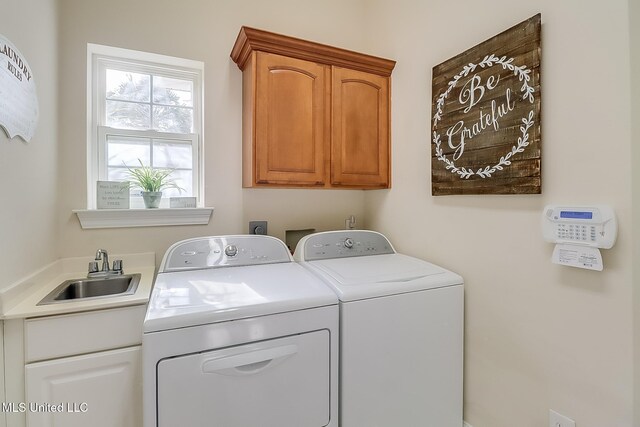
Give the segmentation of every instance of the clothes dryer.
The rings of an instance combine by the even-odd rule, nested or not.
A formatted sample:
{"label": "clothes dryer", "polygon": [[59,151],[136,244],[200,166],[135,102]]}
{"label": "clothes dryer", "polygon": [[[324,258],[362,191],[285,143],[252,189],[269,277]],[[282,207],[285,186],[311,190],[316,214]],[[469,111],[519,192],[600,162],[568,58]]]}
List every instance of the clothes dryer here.
{"label": "clothes dryer", "polygon": [[462,426],[463,346],[463,281],[460,276],[423,260],[397,253],[386,237],[374,231],[351,230],[318,233],[306,236],[297,245],[294,258],[332,288],[340,300],[340,427],[387,427],[391,426],[458,427]]}
{"label": "clothes dryer", "polygon": [[338,426],[337,414],[338,396],[338,308],[336,295],[311,273],[293,261],[285,243],[272,237],[243,235],[196,238],[176,243],[166,252],[153,288],[144,324],[143,359],[144,427],[248,427],[307,427]]}

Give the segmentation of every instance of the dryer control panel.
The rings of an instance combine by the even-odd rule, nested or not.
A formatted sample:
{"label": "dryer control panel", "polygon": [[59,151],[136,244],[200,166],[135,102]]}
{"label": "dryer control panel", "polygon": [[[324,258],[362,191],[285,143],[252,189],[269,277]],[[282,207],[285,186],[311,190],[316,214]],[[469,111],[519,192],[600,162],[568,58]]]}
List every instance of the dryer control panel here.
{"label": "dryer control panel", "polygon": [[214,236],[189,239],[178,242],[169,248],[166,252],[158,272],[166,272],[225,267],[254,265],[287,262],[293,262],[287,246],[280,240],[273,237],[261,235],[233,235],[229,236]]}
{"label": "dryer control panel", "polygon": [[363,230],[347,230],[345,231],[333,231],[316,233],[304,237],[297,245],[294,257],[297,261],[309,261],[336,258],[344,258],[358,256],[389,254],[396,253],[390,242],[381,234],[373,231]]}

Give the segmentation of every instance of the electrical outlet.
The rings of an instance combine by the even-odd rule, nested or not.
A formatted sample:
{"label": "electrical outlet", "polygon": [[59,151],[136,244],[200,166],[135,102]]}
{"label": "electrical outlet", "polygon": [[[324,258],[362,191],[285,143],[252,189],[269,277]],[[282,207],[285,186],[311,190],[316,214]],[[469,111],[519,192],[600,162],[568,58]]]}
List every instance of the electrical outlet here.
{"label": "electrical outlet", "polygon": [[549,427],[575,427],[575,421],[571,419],[552,410],[549,410]]}
{"label": "electrical outlet", "polygon": [[249,234],[263,235],[267,235],[267,221],[250,221],[249,224]]}

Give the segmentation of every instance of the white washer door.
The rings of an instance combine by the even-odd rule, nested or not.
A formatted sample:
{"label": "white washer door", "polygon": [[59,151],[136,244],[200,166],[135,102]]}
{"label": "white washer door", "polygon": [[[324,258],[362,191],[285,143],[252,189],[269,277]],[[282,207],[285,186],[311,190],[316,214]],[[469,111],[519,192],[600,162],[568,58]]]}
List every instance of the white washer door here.
{"label": "white washer door", "polygon": [[162,360],[158,365],[158,427],[188,426],[193,427],[247,427],[251,426],[270,427],[315,427],[326,426],[329,422],[330,406],[329,362],[330,358],[330,333],[326,330],[309,333]]}

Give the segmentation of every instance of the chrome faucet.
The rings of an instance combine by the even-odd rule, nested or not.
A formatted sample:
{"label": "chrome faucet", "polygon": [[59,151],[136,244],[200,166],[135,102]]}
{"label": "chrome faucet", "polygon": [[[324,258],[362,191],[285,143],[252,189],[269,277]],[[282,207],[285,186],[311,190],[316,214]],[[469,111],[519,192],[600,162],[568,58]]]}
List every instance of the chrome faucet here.
{"label": "chrome faucet", "polygon": [[[110,268],[109,262],[108,253],[105,249],[99,249],[96,251],[95,260],[88,263],[88,273],[87,277],[91,278],[100,277],[108,277],[114,275],[120,275],[124,274],[123,267],[123,262],[120,258],[113,261],[113,268]],[[98,262],[102,259],[102,266],[99,270]]]}
{"label": "chrome faucet", "polygon": [[104,272],[109,272],[109,263],[108,254],[106,250],[102,249],[98,249],[96,253],[95,260],[99,262],[102,258],[102,266],[101,271]]}

